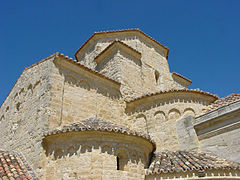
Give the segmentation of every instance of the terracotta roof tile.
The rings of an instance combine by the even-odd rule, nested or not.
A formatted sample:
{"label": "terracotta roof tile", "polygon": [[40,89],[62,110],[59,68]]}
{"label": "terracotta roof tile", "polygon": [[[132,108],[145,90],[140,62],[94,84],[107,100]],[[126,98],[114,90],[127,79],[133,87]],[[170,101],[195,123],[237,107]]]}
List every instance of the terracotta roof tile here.
{"label": "terracotta roof tile", "polygon": [[157,45],[162,47],[163,48],[167,51],[166,57],[168,60],[169,49],[165,46],[161,44],[157,41],[151,37],[140,30],[138,29],[124,29],[122,30],[116,30],[108,31],[96,32],[81,46],[75,53],[75,57],[77,60],[77,56],[78,52],[84,48],[86,44],[96,36],[106,34],[118,33],[123,32],[134,32],[142,34],[144,36],[149,39],[153,42],[157,44]]}
{"label": "terracotta roof tile", "polygon": [[153,96],[163,94],[170,93],[185,92],[189,92],[201,94],[207,95],[216,98],[214,99],[218,99],[218,96],[216,95],[214,95],[208,92],[203,91],[199,89],[188,89],[184,88],[186,89],[174,89],[163,91],[156,92],[152,93],[149,93],[139,97],[129,100],[127,100],[128,103],[132,103],[131,102],[139,100],[144,98]]}
{"label": "terracotta roof tile", "polygon": [[32,170],[28,165],[21,154],[0,150],[0,179],[23,179],[30,180],[37,179]]}
{"label": "terracotta roof tile", "polygon": [[147,174],[156,174],[178,172],[182,171],[183,172],[195,170],[199,171],[207,169],[232,169],[236,170],[236,169],[240,170],[240,164],[232,162],[225,160],[213,155],[211,155],[205,152],[182,151],[181,151],[168,151],[164,152],[156,153],[153,158],[149,168],[147,171]]}
{"label": "terracotta roof tile", "polygon": [[234,93],[231,94],[225,97],[221,98],[217,100],[213,103],[205,110],[204,111],[203,113],[205,113],[215,110],[219,108],[227,105],[236,101],[240,100],[240,94]]}
{"label": "terracotta roof tile", "polygon": [[155,149],[155,142],[151,139],[149,135],[144,134],[140,132],[134,131],[119,125],[113,124],[113,123],[108,121],[104,121],[100,119],[96,118],[89,118],[91,119],[84,120],[78,123],[74,123],[68,126],[64,126],[63,128],[59,129],[58,129],[44,133],[44,136],[49,136],[53,135],[67,132],[80,131],[103,131],[108,132],[119,133],[136,136],[143,138],[151,142]]}

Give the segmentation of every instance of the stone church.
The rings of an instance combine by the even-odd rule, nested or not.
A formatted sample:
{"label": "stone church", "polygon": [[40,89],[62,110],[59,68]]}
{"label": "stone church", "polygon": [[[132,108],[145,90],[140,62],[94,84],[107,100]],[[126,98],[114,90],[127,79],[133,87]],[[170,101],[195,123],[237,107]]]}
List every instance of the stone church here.
{"label": "stone church", "polygon": [[0,108],[0,179],[5,180],[19,179],[64,180],[83,179],[88,180],[99,179],[124,180],[197,179],[240,179],[240,94],[234,93],[221,99],[217,96],[199,89],[188,89],[191,80],[175,72],[170,72],[168,62],[169,49],[138,29],[96,32],[76,51],[74,59],[60,53],[56,53],[24,69],[14,86]]}

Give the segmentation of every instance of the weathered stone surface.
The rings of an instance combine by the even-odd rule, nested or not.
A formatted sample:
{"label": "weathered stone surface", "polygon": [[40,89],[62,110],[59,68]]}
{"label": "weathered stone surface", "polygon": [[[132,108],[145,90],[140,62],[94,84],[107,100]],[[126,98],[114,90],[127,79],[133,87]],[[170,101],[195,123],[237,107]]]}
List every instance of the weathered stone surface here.
{"label": "weathered stone surface", "polygon": [[208,113],[198,117],[195,122],[194,127],[198,136],[199,142],[199,146],[201,150],[212,152],[216,154],[221,157],[225,158],[232,161],[240,162],[240,106],[239,101],[237,101],[226,105]]}
{"label": "weathered stone surface", "polygon": [[[156,151],[191,150],[201,149],[214,152],[220,156],[232,160],[239,161],[240,148],[239,137],[239,101],[226,107],[201,116],[203,109],[207,109],[218,97],[198,89],[190,90],[186,87],[192,82],[179,74],[170,72],[167,59],[168,49],[138,30],[129,30],[117,32],[101,33],[91,38],[76,54],[78,61],[57,53],[25,69],[19,78],[0,109],[0,147],[5,150],[21,152],[40,179],[145,179],[174,178],[174,175],[160,175],[145,176],[144,171],[150,164],[155,148],[143,138],[126,133],[121,134],[117,132],[98,132],[82,131],[70,132],[44,137],[44,133],[58,129],[91,118],[98,118],[124,127],[140,134],[148,134],[156,143]],[[192,173],[183,175],[180,172],[179,176],[186,177],[196,177]]]}

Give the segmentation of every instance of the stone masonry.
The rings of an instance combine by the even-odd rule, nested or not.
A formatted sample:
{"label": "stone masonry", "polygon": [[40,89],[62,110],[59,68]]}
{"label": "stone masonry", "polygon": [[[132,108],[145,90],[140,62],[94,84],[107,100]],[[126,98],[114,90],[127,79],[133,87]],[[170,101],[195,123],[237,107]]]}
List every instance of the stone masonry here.
{"label": "stone masonry", "polygon": [[[17,81],[0,109],[0,150],[22,153],[38,179],[162,179],[190,178],[197,179],[212,177],[223,179],[239,178],[240,147],[239,138],[240,106],[238,101],[232,103],[223,108],[208,112],[206,111],[219,97],[197,89],[187,89],[192,81],[175,72],[170,72],[168,62],[168,49],[138,29],[95,33],[81,46],[75,54],[76,60],[59,53],[54,54],[25,69]],[[161,165],[167,162],[162,157],[169,156],[170,153],[172,157],[168,160],[173,170],[162,170],[160,167],[169,168]],[[201,150],[220,156],[218,158],[197,153]],[[201,164],[191,166],[187,163],[197,162],[197,159],[201,159]],[[175,173],[175,165],[183,166]],[[211,167],[205,164],[211,160]],[[8,173],[0,169],[0,180],[1,172]],[[222,157],[229,160],[221,160]],[[147,169],[153,167],[153,171]]]}

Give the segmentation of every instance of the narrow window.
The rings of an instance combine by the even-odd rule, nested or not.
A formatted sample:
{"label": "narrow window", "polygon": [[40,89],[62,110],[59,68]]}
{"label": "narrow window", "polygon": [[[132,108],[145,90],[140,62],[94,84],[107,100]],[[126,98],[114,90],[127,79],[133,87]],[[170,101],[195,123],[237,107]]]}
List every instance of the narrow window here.
{"label": "narrow window", "polygon": [[116,157],[117,163],[117,170],[120,170],[119,163],[119,157],[118,156]]}
{"label": "narrow window", "polygon": [[158,82],[159,76],[159,72],[155,70],[155,80],[157,84]]}

